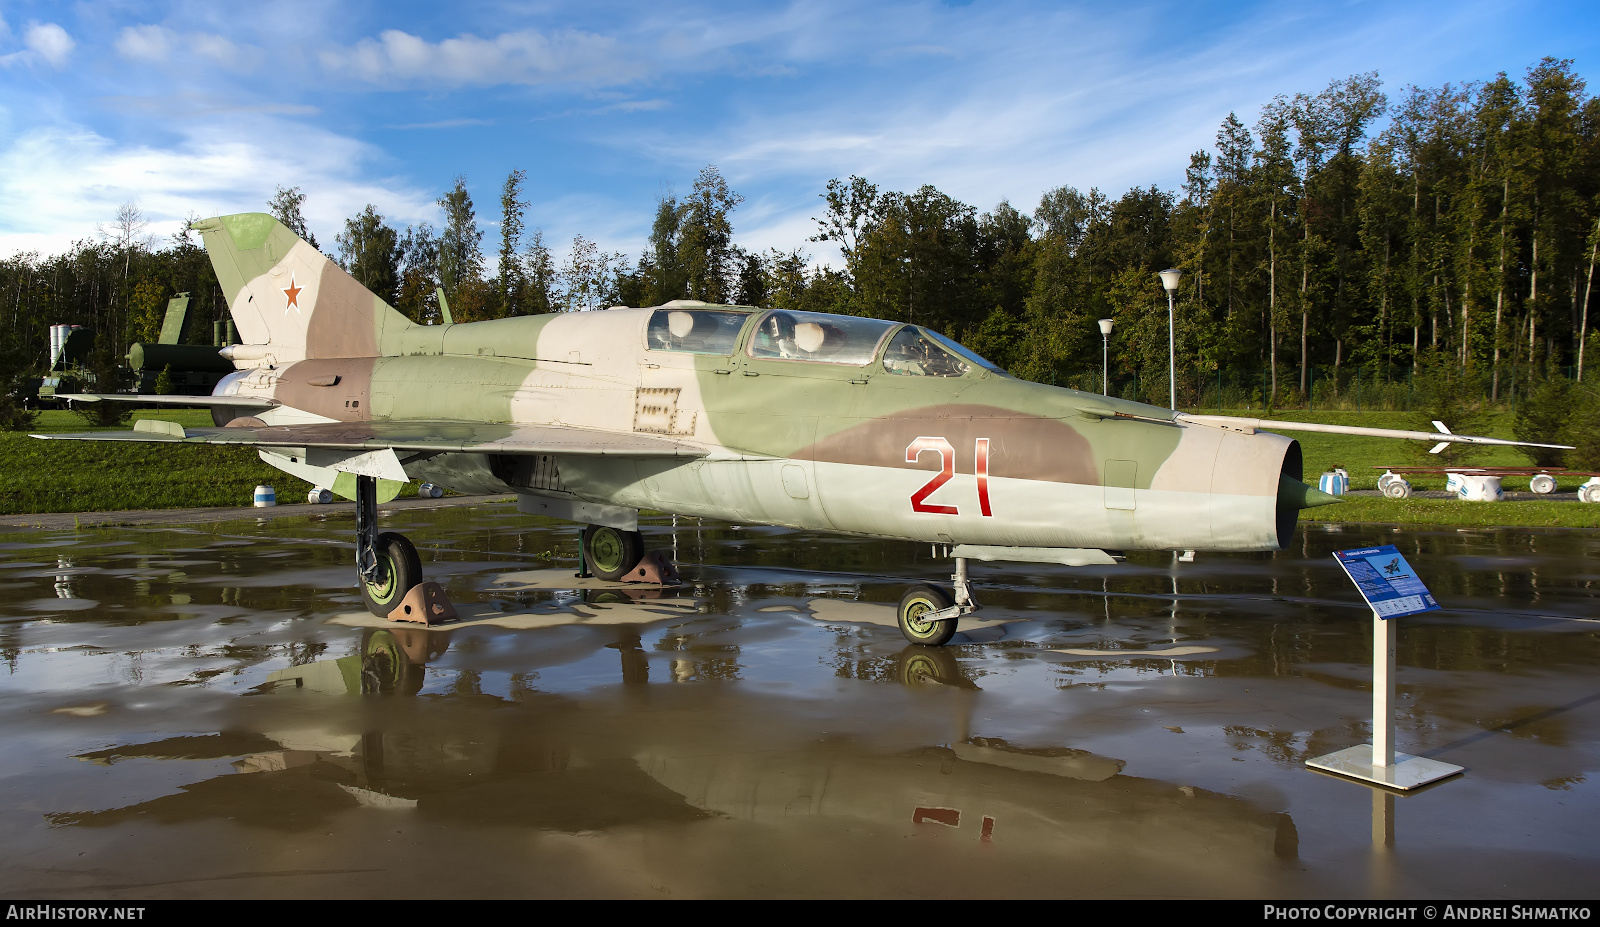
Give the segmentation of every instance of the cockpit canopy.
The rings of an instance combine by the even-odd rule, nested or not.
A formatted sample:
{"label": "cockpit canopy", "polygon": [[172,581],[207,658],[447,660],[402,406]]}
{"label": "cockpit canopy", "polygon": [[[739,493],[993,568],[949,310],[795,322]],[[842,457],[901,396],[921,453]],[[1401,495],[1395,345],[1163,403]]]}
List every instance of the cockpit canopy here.
{"label": "cockpit canopy", "polygon": [[750,314],[746,312],[709,309],[682,309],[662,308],[653,313],[647,331],[647,342],[650,349],[676,351],[699,354],[731,355],[735,349],[739,332]]}
{"label": "cockpit canopy", "polygon": [[869,364],[877,356],[879,344],[897,324],[874,319],[806,312],[777,310],[767,313],[758,321],[747,350],[752,358],[778,358],[857,366]]}
{"label": "cockpit canopy", "polygon": [[[916,326],[868,318],[789,310],[773,310],[759,315],[745,349],[751,358],[788,360],[861,367],[881,357],[884,371],[892,375],[960,377],[976,367],[1002,373],[995,365],[939,333]],[[649,349],[730,356],[737,347],[738,335],[751,314],[743,311],[708,308],[678,308],[670,306],[655,310],[646,329]]]}

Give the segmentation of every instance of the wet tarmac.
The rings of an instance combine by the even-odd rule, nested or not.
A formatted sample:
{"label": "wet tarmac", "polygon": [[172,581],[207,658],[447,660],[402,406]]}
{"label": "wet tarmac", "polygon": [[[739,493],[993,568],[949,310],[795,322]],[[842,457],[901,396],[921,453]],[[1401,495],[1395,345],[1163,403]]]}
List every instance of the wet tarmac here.
{"label": "wet tarmac", "polygon": [[[649,542],[677,552],[686,585],[660,592],[573,579],[574,530],[497,505],[386,511],[381,527],[408,534],[465,619],[440,629],[391,626],[366,614],[352,580],[353,522],[347,512],[259,521],[0,532],[2,786],[0,891],[11,897],[1016,897],[1591,897],[1600,865],[1600,622],[1600,533],[1302,526],[1292,549],[1268,555],[1135,555],[1116,568],[974,564],[984,615],[941,651],[906,646],[892,608],[908,582],[946,578],[951,567],[927,547],[711,523],[647,524]],[[1447,608],[1399,628],[1398,749],[1467,767],[1464,775],[1404,796],[1305,769],[1305,759],[1369,740],[1370,619],[1329,552],[1374,543],[1397,543]]]}

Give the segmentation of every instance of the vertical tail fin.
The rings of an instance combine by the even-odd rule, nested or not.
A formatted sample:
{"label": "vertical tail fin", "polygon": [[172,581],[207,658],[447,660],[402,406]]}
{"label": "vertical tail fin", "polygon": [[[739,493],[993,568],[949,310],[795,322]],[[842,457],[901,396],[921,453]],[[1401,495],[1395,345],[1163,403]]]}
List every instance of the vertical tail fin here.
{"label": "vertical tail fin", "polygon": [[335,263],[268,214],[247,213],[195,221],[190,227],[200,233],[243,343],[270,346],[272,356],[282,363],[308,358],[378,356],[387,338],[414,324],[354,279]]}

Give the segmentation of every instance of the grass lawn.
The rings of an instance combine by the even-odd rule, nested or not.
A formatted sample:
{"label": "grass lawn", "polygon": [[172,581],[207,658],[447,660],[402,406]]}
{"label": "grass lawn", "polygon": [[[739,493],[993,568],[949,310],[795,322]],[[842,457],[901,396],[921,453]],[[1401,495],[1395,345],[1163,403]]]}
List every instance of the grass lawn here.
{"label": "grass lawn", "polygon": [[[1600,505],[1540,500],[1493,502],[1463,502],[1456,500],[1423,499],[1391,500],[1382,498],[1348,497],[1341,503],[1302,511],[1304,521],[1480,526],[1600,528]],[[1315,486],[1318,475],[1340,464],[1350,473],[1351,489],[1377,489],[1376,480],[1386,466],[1438,466],[1438,459],[1425,453],[1431,445],[1420,442],[1284,431],[1284,435],[1298,440],[1303,448],[1305,481]],[[1432,427],[1418,413],[1332,411],[1326,412],[1280,411],[1269,417],[1281,420],[1368,427],[1432,431]],[[1531,461],[1513,447],[1484,447],[1466,462],[1468,466],[1532,467]],[[1476,432],[1482,436],[1511,439],[1512,413],[1491,413],[1488,426]],[[1444,490],[1446,476],[1406,475],[1414,488],[1421,490]],[[1558,478],[1558,492],[1574,492],[1587,477]],[[1502,484],[1508,490],[1527,491],[1527,480],[1507,477]],[[1253,417],[1260,413],[1229,409],[1220,414]],[[1199,414],[1216,414],[1214,410],[1194,410]]]}
{"label": "grass lawn", "polygon": [[[251,505],[255,485],[263,483],[274,486],[279,504],[304,503],[310,485],[260,461],[255,450],[241,447],[39,440],[22,433],[0,432],[0,515]],[[49,433],[128,430],[132,425],[96,430],[71,412],[47,410],[41,413],[33,432]],[[213,423],[208,410],[164,409],[135,411],[134,419],[151,418],[178,422],[187,427],[211,427]]]}

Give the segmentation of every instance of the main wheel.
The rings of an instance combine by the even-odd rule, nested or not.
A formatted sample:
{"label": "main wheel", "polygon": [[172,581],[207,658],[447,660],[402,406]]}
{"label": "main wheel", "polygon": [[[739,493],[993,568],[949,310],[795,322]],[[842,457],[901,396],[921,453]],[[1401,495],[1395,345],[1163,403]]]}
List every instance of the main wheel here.
{"label": "main wheel", "polygon": [[912,587],[900,600],[898,611],[898,622],[904,636],[912,643],[927,646],[943,646],[956,633],[957,619],[928,620],[923,616],[949,607],[954,603],[951,595],[941,587],[923,584]]}
{"label": "main wheel", "polygon": [[419,557],[410,541],[399,533],[381,533],[376,540],[375,551],[381,570],[381,580],[375,584],[362,579],[360,582],[363,598],[369,611],[375,615],[386,617],[400,602],[407,593],[422,580],[422,570]]}
{"label": "main wheel", "polygon": [[602,580],[616,581],[633,569],[643,557],[644,551],[642,535],[638,531],[628,532],[609,527],[591,525],[584,530],[582,539],[584,555],[590,570]]}
{"label": "main wheel", "polygon": [[1530,483],[1530,490],[1535,493],[1543,495],[1555,492],[1557,485],[1556,481],[1551,475],[1540,473],[1531,478]]}

